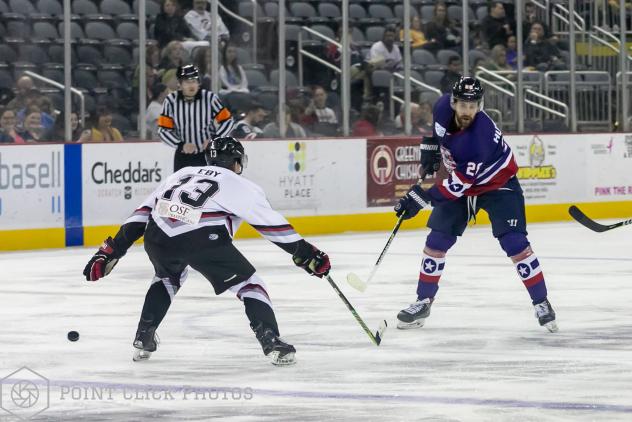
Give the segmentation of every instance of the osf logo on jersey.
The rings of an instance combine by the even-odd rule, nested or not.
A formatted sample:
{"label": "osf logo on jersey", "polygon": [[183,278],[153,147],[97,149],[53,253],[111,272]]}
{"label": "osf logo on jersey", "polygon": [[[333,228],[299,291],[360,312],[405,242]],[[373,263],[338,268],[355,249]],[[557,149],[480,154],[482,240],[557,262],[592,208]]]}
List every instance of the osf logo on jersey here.
{"label": "osf logo on jersey", "polygon": [[395,158],[391,148],[385,145],[379,145],[374,149],[370,159],[370,174],[374,182],[379,185],[385,185],[391,182],[394,174],[395,164]]}
{"label": "osf logo on jersey", "polygon": [[185,205],[161,199],[156,203],[156,212],[160,217],[173,219],[181,221],[187,224],[193,225],[198,224],[201,218],[202,211]]}

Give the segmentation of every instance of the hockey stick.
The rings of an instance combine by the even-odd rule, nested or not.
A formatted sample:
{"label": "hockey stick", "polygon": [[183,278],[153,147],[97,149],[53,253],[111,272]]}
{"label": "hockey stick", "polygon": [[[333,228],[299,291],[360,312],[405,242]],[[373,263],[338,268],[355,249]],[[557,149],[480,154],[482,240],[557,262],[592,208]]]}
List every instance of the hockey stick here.
{"label": "hockey stick", "polygon": [[326,278],[329,283],[339,296],[345,304],[356,320],[360,325],[376,346],[380,345],[384,333],[387,328],[387,321],[383,320],[375,334],[370,330],[363,320],[356,311],[352,304],[348,300],[331,277],[332,276],[327,275]]}
{"label": "hockey stick", "polygon": [[573,205],[569,209],[569,214],[578,222],[589,229],[596,232],[603,232],[607,231],[623,226],[632,224],[632,219],[630,219],[620,222],[609,225],[603,225],[593,220],[588,217],[577,207]]}
{"label": "hockey stick", "polygon": [[[372,279],[376,273],[381,263],[397,233],[404,219],[404,212],[399,218],[384,247],[372,269],[365,283],[356,273],[349,273],[347,276],[347,281],[352,287],[361,292],[364,292],[368,286],[368,284]],[[418,180],[417,184],[421,185],[426,175],[425,171]]]}

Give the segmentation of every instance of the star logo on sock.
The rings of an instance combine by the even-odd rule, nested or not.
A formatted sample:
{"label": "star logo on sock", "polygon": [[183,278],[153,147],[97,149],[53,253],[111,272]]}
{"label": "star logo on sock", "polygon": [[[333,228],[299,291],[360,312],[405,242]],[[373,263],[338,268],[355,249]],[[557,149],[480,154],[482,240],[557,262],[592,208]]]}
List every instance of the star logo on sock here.
{"label": "star logo on sock", "polygon": [[531,271],[528,265],[523,263],[522,263],[517,266],[517,270],[521,277],[524,278],[528,277],[529,276]]}
{"label": "star logo on sock", "polygon": [[428,273],[432,273],[436,270],[437,266],[436,262],[434,260],[426,258],[423,263],[424,271],[424,272]]}

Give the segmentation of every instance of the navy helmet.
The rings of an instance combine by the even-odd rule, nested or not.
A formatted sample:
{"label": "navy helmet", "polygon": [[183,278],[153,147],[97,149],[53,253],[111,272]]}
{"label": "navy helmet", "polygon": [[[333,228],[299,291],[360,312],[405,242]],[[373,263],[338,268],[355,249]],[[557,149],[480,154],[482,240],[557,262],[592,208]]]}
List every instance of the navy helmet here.
{"label": "navy helmet", "polygon": [[453,86],[452,91],[451,101],[453,105],[457,101],[477,102],[482,110],[484,90],[480,83],[476,78],[466,76],[462,76]]}

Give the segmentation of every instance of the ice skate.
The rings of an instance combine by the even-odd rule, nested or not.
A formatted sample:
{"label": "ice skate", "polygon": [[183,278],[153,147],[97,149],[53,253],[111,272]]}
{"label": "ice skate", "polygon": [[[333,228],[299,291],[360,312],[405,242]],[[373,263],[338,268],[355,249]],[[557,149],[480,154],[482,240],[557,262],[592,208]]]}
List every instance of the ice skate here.
{"label": "ice skate", "polygon": [[543,301],[539,303],[534,305],[535,310],[535,314],[538,319],[540,325],[545,327],[551,332],[558,332],[558,327],[556,323],[556,316],[554,311],[550,303],[546,298]]}
{"label": "ice skate", "polygon": [[429,298],[425,298],[425,299],[417,301],[399,312],[397,316],[398,322],[397,329],[411,329],[423,327],[426,318],[430,315],[430,311],[433,300]]}
{"label": "ice skate", "polygon": [[296,363],[295,355],[296,349],[291,345],[283,341],[271,328],[267,328],[260,324],[252,329],[261,345],[264,353],[267,356],[271,359],[272,364],[279,366],[288,366]]}
{"label": "ice skate", "polygon": [[156,333],[156,327],[140,327],[137,331],[133,345],[135,349],[133,357],[133,361],[143,361],[149,359],[154,351],[156,351],[159,343],[159,339]]}

